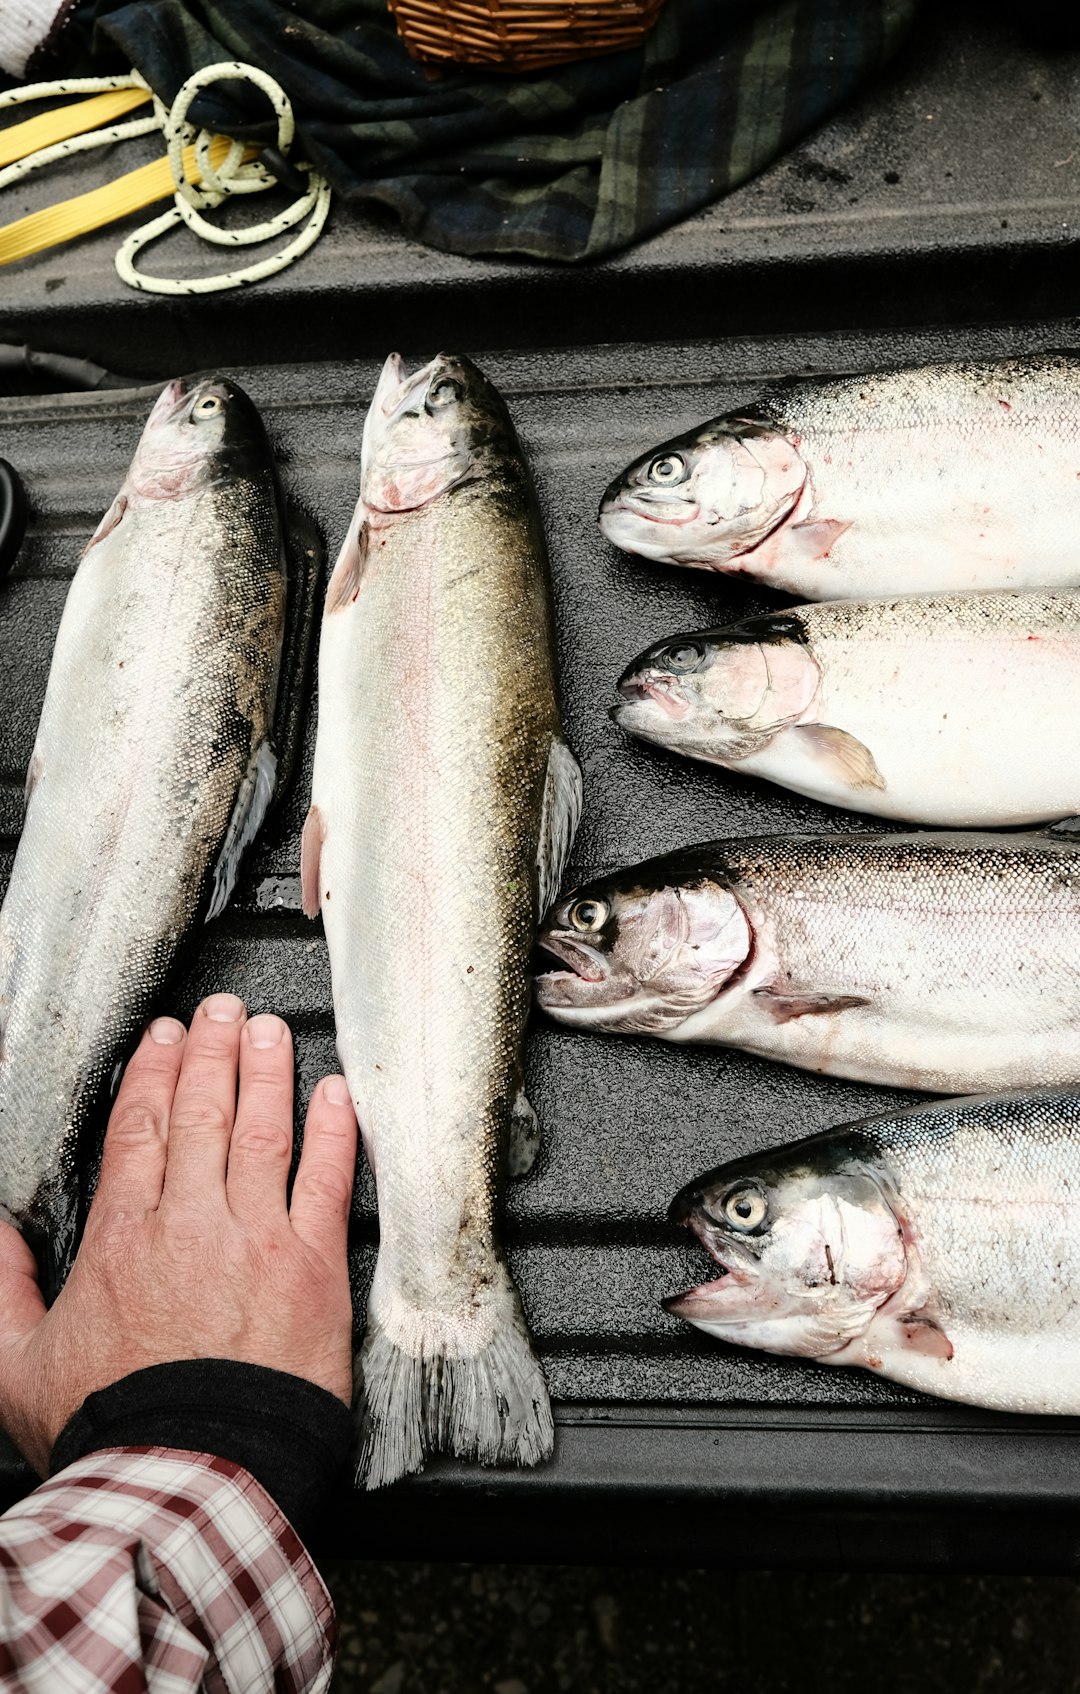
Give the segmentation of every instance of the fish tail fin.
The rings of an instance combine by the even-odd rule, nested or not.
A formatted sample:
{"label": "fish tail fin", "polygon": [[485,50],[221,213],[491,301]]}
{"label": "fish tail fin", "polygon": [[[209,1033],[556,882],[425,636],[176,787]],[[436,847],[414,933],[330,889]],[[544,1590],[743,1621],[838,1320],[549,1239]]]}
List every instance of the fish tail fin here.
{"label": "fish tail fin", "polygon": [[516,1290],[508,1283],[508,1307],[505,1319],[481,1351],[465,1352],[448,1341],[440,1323],[432,1335],[421,1318],[420,1351],[407,1350],[396,1342],[372,1311],[358,1361],[359,1447],[357,1477],[370,1491],[421,1469],[429,1453],[440,1452],[490,1465],[532,1466],[550,1457],[555,1434],[543,1370],[533,1350]]}

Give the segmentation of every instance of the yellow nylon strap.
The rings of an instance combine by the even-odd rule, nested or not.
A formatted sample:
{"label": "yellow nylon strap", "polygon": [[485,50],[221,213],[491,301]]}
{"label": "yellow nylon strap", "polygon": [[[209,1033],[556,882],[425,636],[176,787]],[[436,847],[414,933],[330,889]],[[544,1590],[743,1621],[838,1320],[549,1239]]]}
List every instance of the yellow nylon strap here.
{"label": "yellow nylon strap", "polygon": [[32,153],[120,118],[137,106],[147,103],[152,98],[149,90],[133,88],[112,91],[66,104],[51,111],[0,130],[0,169]]}
{"label": "yellow nylon strap", "polygon": [[[174,187],[168,159],[160,158],[101,187],[26,216],[0,229],[0,265],[8,264],[98,228],[173,194]],[[193,145],[183,150],[183,165],[186,178],[196,186],[201,180]],[[215,170],[220,166],[231,144],[227,137],[214,136],[210,145],[210,158]]]}

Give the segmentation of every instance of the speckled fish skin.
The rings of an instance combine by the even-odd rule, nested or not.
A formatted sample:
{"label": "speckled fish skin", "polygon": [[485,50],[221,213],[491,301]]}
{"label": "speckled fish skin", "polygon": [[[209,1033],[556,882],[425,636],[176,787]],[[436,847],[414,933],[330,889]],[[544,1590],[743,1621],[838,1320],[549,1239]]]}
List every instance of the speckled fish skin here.
{"label": "speckled fish skin", "polygon": [[655,644],[630,665],[618,683],[622,699],[611,715],[627,731],[687,756],[771,780],[811,798],[889,818],[946,826],[1024,826],[1080,814],[1080,741],[1073,729],[1080,694],[1080,593],[998,592],[805,605],[725,627],[689,632]]}
{"label": "speckled fish skin", "polygon": [[1066,353],[995,361],[944,363],[851,376],[813,378],[779,385],[744,408],[711,420],[650,450],[611,483],[601,504],[600,526],[615,545],[658,561],[740,574],[811,601],[976,589],[1080,587],[1080,359]]}
{"label": "speckled fish skin", "polygon": [[535,1464],[551,1452],[553,1431],[547,1391],[497,1234],[498,1204],[512,1119],[521,1087],[530,952],[536,920],[556,889],[573,819],[546,878],[537,861],[552,824],[550,775],[563,757],[576,796],[576,767],[561,743],[545,547],[528,473],[504,402],[468,359],[445,353],[410,377],[395,354],[388,359],[365,424],[360,504],[328,592],[320,646],[320,707],[312,802],[304,839],[305,910],[322,914],[330,955],[339,1055],[351,1089],[377,1189],[381,1240],[358,1367],[359,1476],[372,1488],[421,1467],[428,1452],[441,1450],[491,1463]]}
{"label": "speckled fish skin", "polygon": [[24,826],[0,917],[0,1203],[22,1224],[41,1261],[44,1288],[53,1295],[67,1270],[76,1226],[79,1136],[108,1076],[150,1012],[196,913],[225,903],[241,848],[273,786],[274,760],[270,738],[284,626],[285,572],[273,470],[261,422],[250,400],[233,383],[213,378],[168,385],[151,413],[124,485],[80,562],[65,602],[28,780],[29,794]]}
{"label": "speckled fish skin", "polygon": [[538,937],[556,968],[536,978],[539,1003],[555,1020],[578,1027],[725,1044],[812,1071],[945,1094],[1080,1082],[1080,848],[1054,836],[944,833],[917,835],[802,836],[735,839],[685,849],[586,885],[557,901]]}
{"label": "speckled fish skin", "polygon": [[1008,1412],[1080,1414],[1080,1098],[1070,1091],[941,1102],[871,1119],[725,1164],[688,1185],[672,1202],[671,1219],[692,1229],[722,1270],[718,1278],[663,1302],[669,1311],[722,1340],[833,1364],[857,1366],[929,1394]]}

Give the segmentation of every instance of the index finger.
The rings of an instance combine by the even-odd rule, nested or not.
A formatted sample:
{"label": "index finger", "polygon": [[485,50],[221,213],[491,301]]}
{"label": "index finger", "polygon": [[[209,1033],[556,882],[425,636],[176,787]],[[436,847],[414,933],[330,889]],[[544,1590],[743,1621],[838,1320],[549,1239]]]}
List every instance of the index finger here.
{"label": "index finger", "polygon": [[169,1117],[184,1051],[187,1031],[177,1019],[165,1017],[153,1020],[128,1063],[110,1114],[103,1146],[101,1169],[90,1215],[111,1204],[142,1212],[155,1209],[160,1202],[165,1172]]}
{"label": "index finger", "polygon": [[344,1261],[357,1150],[357,1122],[346,1080],[339,1075],[324,1078],[315,1088],[308,1109],[300,1161],[293,1188],[289,1219],[296,1234],[328,1260],[339,1256]]}

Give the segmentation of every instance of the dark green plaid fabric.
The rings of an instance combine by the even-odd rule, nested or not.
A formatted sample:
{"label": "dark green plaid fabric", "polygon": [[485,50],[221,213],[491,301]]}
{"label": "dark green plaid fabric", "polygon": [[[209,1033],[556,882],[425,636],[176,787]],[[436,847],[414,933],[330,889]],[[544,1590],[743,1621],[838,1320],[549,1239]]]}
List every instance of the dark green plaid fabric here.
{"label": "dark green plaid fabric", "polygon": [[[293,103],[306,152],[340,195],[353,202],[379,202],[397,212],[409,233],[425,243],[461,254],[513,254],[566,262],[599,258],[669,226],[745,182],[856,94],[893,54],[905,35],[918,0],[669,0],[644,48],[520,78],[453,69],[434,77],[408,57],[382,0],[83,0],[60,45],[71,57],[88,44],[97,62],[118,54],[137,67],[166,101],[193,70],[232,57],[262,66],[282,84]],[[254,139],[268,140],[258,96],[230,99],[215,91],[191,109],[193,120]]]}

